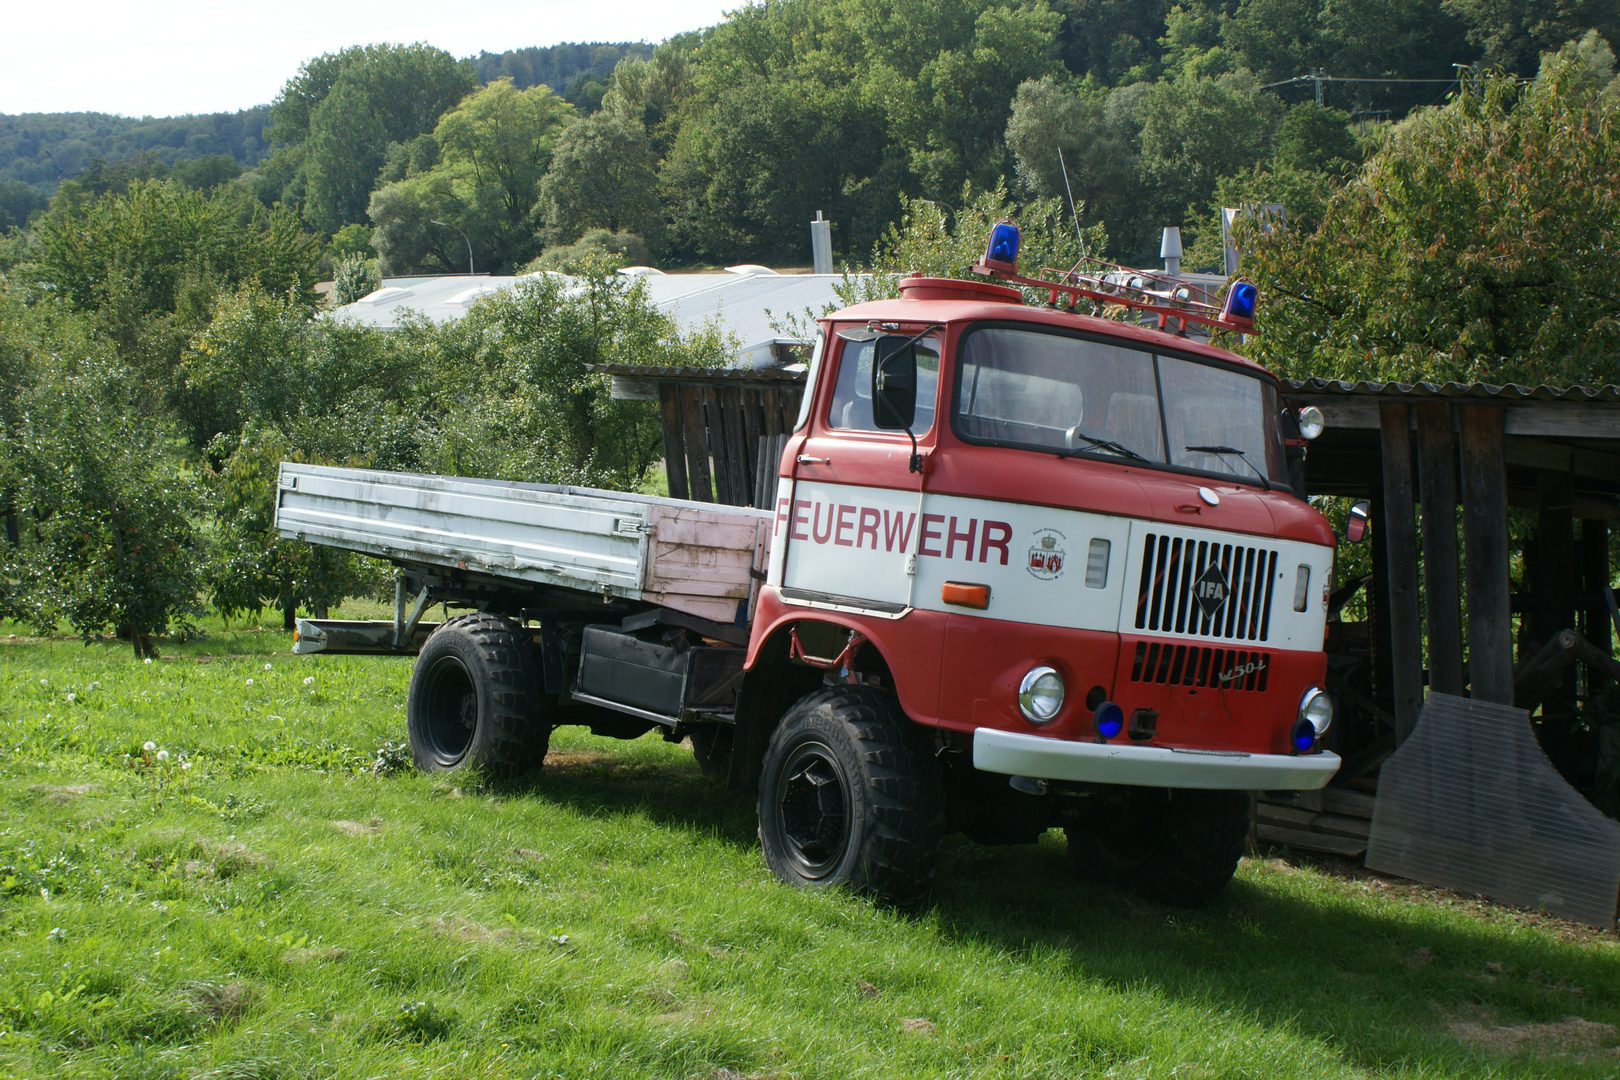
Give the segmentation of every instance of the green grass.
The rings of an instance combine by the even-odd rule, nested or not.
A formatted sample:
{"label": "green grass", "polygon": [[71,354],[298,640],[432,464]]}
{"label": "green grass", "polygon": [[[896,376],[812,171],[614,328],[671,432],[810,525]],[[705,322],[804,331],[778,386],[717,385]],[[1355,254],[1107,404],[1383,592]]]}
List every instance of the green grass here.
{"label": "green grass", "polygon": [[[280,629],[219,628],[144,665],[122,644],[11,638],[0,634],[0,1076],[169,1077],[1064,1077],[1614,1076],[1614,1029],[1562,1023],[1620,1024],[1620,963],[1614,938],[1443,895],[1266,859],[1248,859],[1219,903],[1195,914],[1161,908],[1075,882],[1055,833],[1035,847],[990,849],[951,839],[931,907],[903,915],[845,895],[791,891],[771,880],[758,855],[751,799],[704,781],[686,752],[652,737],[620,744],[564,729],[543,772],[519,782],[457,786],[407,771],[373,775],[378,746],[401,739],[408,660],[290,656]],[[171,755],[161,763],[141,748],[147,739]]]}

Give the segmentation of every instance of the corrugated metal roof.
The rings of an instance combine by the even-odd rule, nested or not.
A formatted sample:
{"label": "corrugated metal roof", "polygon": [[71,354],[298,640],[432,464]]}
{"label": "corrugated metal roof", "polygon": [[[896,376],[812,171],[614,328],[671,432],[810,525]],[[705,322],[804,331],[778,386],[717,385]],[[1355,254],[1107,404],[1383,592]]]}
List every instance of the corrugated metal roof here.
{"label": "corrugated metal roof", "polygon": [[613,375],[652,379],[712,379],[740,382],[798,383],[807,380],[806,369],[770,368],[756,369],[637,365],[631,364],[593,364],[585,366],[588,371]]}
{"label": "corrugated metal roof", "polygon": [[[706,273],[652,274],[638,278],[652,303],[673,319],[683,333],[692,333],[714,322],[738,339],[743,363],[766,364],[774,361],[773,344],[799,343],[799,339],[770,326],[790,315],[806,322],[806,308],[814,318],[830,305],[842,306],[834,287],[843,282],[843,274]],[[438,322],[461,319],[478,299],[510,288],[521,278],[509,276],[457,276],[434,278],[389,279],[382,290],[331,311],[330,318],[386,329],[396,328],[409,310]]]}
{"label": "corrugated metal roof", "polygon": [[1460,383],[1456,382],[1437,383],[1427,382],[1410,383],[1365,381],[1354,382],[1317,378],[1281,381],[1286,391],[1294,393],[1317,393],[1350,396],[1423,397],[1494,399],[1507,401],[1555,401],[1577,403],[1620,403],[1620,387],[1612,384],[1596,388],[1578,386],[1562,388],[1545,385],[1530,387],[1519,384]]}

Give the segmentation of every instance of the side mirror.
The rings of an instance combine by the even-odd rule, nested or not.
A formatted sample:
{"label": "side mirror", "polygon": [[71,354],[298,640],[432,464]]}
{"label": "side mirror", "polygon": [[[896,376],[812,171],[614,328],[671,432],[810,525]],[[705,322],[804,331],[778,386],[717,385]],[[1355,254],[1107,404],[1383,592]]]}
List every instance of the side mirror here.
{"label": "side mirror", "polygon": [[876,340],[872,370],[871,398],[874,425],[881,430],[909,430],[914,423],[917,387],[917,365],[914,345],[911,339],[895,336],[884,336]]}
{"label": "side mirror", "polygon": [[1366,500],[1360,500],[1353,504],[1347,515],[1344,536],[1349,543],[1359,543],[1365,538],[1370,520],[1370,503]]}

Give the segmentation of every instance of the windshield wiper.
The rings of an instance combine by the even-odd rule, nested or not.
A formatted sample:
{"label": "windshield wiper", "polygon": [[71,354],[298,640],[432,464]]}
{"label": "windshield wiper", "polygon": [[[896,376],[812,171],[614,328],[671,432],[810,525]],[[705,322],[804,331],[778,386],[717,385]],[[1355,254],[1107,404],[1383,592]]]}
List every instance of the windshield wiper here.
{"label": "windshield wiper", "polygon": [[1274,489],[1265,474],[1248,459],[1242,450],[1231,446],[1212,445],[1208,446],[1184,446],[1185,451],[1221,454],[1235,454],[1253,471],[1262,484],[1265,490],[1270,491]]}
{"label": "windshield wiper", "polygon": [[1125,457],[1140,461],[1147,462],[1146,458],[1132,450],[1115,441],[1091,436],[1080,432],[1077,427],[1070,430],[1067,434],[1076,439],[1084,440],[1087,445],[1063,451],[1059,456],[1066,458],[1093,448],[1105,449]]}

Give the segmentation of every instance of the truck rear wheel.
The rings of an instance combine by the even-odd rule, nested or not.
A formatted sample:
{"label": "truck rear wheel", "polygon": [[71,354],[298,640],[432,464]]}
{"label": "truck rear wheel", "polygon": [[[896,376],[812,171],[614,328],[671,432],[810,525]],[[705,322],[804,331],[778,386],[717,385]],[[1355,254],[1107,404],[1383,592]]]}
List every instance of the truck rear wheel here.
{"label": "truck rear wheel", "polygon": [[865,686],[819,688],[801,699],[784,715],[765,753],[759,789],[760,832],[765,862],[781,882],[804,887],[846,886],[903,905],[921,901],[933,882],[945,826],[944,797],[939,769],[925,734],[906,720],[894,698]]}
{"label": "truck rear wheel", "polygon": [[416,767],[427,772],[453,772],[469,769],[515,771],[541,764],[549,744],[551,703],[544,696],[537,648],[521,627],[506,618],[476,612],[451,619],[427,639],[413,669],[407,700],[407,732]]}
{"label": "truck rear wheel", "polygon": [[1247,794],[1240,792],[1185,790],[1138,789],[1108,816],[1066,829],[1070,860],[1081,877],[1099,883],[1121,886],[1152,900],[1177,906],[1196,907],[1211,901],[1229,882],[1241,857],[1248,828]]}

